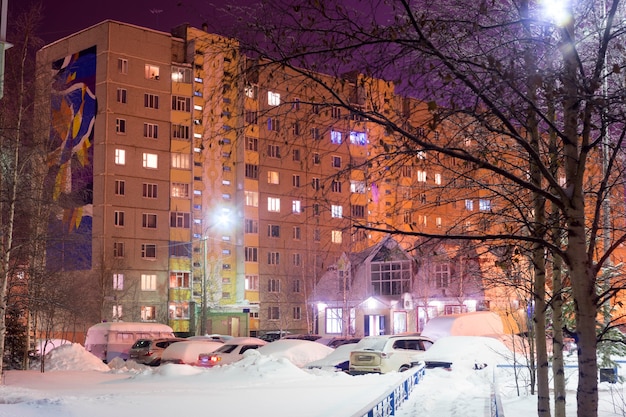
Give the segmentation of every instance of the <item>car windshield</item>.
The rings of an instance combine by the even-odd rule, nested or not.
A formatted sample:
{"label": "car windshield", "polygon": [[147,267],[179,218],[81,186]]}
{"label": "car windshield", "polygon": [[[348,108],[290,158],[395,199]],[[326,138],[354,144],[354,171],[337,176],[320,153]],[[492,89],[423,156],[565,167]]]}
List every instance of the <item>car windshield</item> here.
{"label": "car windshield", "polygon": [[365,337],[354,346],[354,350],[374,350],[378,351],[383,349],[385,345],[388,340],[387,338],[375,337]]}
{"label": "car windshield", "polygon": [[232,352],[236,347],[237,349],[237,345],[224,345],[222,346],[216,350],[215,349],[215,353],[228,353]]}
{"label": "car windshield", "polygon": [[150,340],[139,340],[131,347],[134,348],[144,348],[149,347],[150,343]]}

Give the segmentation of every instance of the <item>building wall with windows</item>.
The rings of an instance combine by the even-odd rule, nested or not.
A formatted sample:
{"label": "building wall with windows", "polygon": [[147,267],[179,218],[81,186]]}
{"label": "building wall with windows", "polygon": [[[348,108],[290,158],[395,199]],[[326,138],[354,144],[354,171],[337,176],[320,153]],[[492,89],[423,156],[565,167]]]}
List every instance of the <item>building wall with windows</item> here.
{"label": "building wall with windows", "polygon": [[[37,59],[45,67],[89,48],[95,51],[95,96],[97,108],[92,127],[92,142],[82,142],[93,147],[93,204],[82,212],[92,215],[92,263],[88,271],[107,271],[102,294],[89,294],[103,299],[103,310],[100,315],[103,320],[145,320],[167,321],[167,309],[169,224],[170,145],[169,136],[170,118],[169,101],[171,93],[171,52],[169,35],[143,28],[107,21],[46,46],[38,52]],[[70,114],[80,109],[65,106],[64,111],[71,116],[64,120],[53,118],[60,125],[52,125],[56,129],[70,132],[78,126]],[[50,97],[54,87],[50,79],[42,80],[44,105],[39,109],[45,114],[50,112]],[[75,147],[76,154],[80,157],[80,147]],[[75,158],[71,163],[84,162]]]}
{"label": "building wall with windows", "polygon": [[[320,87],[293,70],[242,56],[237,42],[184,24],[166,33],[112,21],[106,21],[46,46],[37,54],[44,66],[94,46],[96,51],[95,89],[98,106],[93,133],[93,203],[92,272],[105,276],[102,318],[167,322],[179,333],[226,331],[233,335],[258,334],[274,330],[310,332],[318,310],[310,301],[322,276],[346,253],[359,253],[379,243],[389,230],[439,232],[457,227],[481,227],[479,221],[466,225],[461,221],[469,212],[490,212],[496,203],[463,182],[478,171],[442,158],[430,158],[428,152],[406,154],[397,151],[402,138],[367,120],[362,112],[375,111],[417,133],[437,138],[445,133],[418,128],[429,115],[427,105],[395,96],[393,83],[350,73],[335,77],[319,74],[319,78],[353,107],[350,112]],[[454,273],[453,266],[433,271],[431,275],[443,285],[446,275]],[[382,328],[376,313],[360,324],[369,328]],[[416,318],[386,318],[410,329]],[[413,247],[415,239],[397,237],[401,248]],[[358,225],[374,227],[380,231],[363,231]],[[381,285],[379,296],[388,296]]]}

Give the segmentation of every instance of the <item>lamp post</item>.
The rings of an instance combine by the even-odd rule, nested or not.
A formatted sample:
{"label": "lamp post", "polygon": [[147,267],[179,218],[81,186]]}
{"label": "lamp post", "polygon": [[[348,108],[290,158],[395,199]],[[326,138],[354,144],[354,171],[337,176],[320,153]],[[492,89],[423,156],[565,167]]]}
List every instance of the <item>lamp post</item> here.
{"label": "lamp post", "polygon": [[200,331],[201,335],[206,334],[207,305],[207,270],[206,266],[207,260],[207,242],[208,236],[204,236],[202,240],[203,252],[203,270],[201,286],[201,310],[200,327]]}

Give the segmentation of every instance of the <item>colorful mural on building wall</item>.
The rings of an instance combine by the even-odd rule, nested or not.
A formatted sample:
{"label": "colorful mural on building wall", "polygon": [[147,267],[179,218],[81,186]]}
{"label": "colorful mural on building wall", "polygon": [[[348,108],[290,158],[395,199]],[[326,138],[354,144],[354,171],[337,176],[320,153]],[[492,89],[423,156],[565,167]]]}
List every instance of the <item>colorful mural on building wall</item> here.
{"label": "colorful mural on building wall", "polygon": [[96,75],[96,46],[68,56],[53,63],[52,68],[53,72],[51,94],[51,124],[48,161],[47,192],[56,205],[49,223],[49,241],[47,249],[47,260],[50,270],[84,270],[91,269],[92,253],[93,185],[93,137],[97,105],[95,93]]}

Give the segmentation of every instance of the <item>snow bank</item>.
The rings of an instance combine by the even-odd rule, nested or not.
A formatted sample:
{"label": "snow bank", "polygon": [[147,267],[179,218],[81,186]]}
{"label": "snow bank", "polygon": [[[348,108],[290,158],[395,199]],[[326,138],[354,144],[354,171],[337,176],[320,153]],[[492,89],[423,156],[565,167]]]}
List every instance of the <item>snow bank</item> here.
{"label": "snow bank", "polygon": [[98,358],[84,349],[82,345],[78,343],[71,344],[65,344],[50,351],[45,357],[45,371],[62,371],[66,370],[77,371],[99,371],[106,372],[111,369]]}

